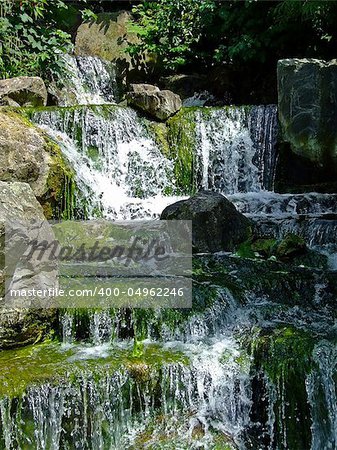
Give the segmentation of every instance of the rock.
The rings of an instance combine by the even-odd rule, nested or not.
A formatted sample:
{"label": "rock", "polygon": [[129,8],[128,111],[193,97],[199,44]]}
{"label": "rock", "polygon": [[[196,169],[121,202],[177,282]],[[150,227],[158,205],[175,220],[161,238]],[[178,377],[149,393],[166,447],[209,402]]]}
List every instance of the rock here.
{"label": "rock", "polygon": [[160,120],[164,121],[176,113],[181,109],[182,105],[180,97],[172,92],[173,91],[165,90],[161,91],[158,87],[146,84],[131,84],[131,90],[127,95],[128,104],[137,107],[150,115]]}
{"label": "rock", "polygon": [[209,191],[202,191],[186,200],[183,200],[173,204],[164,209],[161,216],[161,220],[192,220],[192,232],[193,250],[196,252],[209,252],[232,251],[241,243],[249,239],[252,233],[252,224],[250,220],[237,211],[235,207],[227,198],[220,194]]}
{"label": "rock", "polygon": [[176,74],[171,76],[163,77],[160,80],[165,89],[168,89],[176,93],[184,100],[193,96],[197,91],[197,93],[205,91],[209,89],[209,78],[205,75],[193,74],[189,75],[183,74]]}
{"label": "rock", "polygon": [[113,13],[106,13],[98,14],[97,21],[88,23],[88,22],[81,24],[78,29],[75,40],[75,56],[96,56],[106,61],[110,61],[116,63],[118,80],[120,87],[130,82],[145,79],[150,67],[155,63],[155,58],[145,53],[139,52],[135,55],[132,55],[126,51],[128,45],[141,42],[135,33],[129,31],[127,25],[131,16],[130,12],[121,10]]}
{"label": "rock", "polygon": [[52,209],[62,209],[63,195],[72,179],[72,173],[63,159],[61,152],[58,146],[52,142],[37,128],[26,119],[19,115],[13,112],[2,110],[0,113],[0,181],[17,181],[29,183],[35,195],[45,207],[48,218],[52,218],[53,214]]}
{"label": "rock", "polygon": [[134,33],[129,33],[127,29],[127,23],[130,18],[130,13],[126,11],[119,11],[111,14],[98,14],[98,20],[95,22],[86,22],[81,24],[77,31],[75,41],[75,55],[80,56],[96,56],[108,61],[116,61],[122,58],[131,64],[131,56],[125,50],[129,43],[134,43],[139,41]]}
{"label": "rock", "polygon": [[39,77],[28,77],[24,76],[4,80],[0,80],[0,105],[5,106],[46,106],[47,102],[47,90],[43,80]]}
{"label": "rock", "polygon": [[276,256],[281,259],[286,258],[298,256],[303,254],[307,251],[307,247],[305,242],[303,238],[294,234],[290,233],[277,245],[276,251]]}
{"label": "rock", "polygon": [[333,182],[337,173],[337,60],[327,61],[311,59],[287,59],[278,61],[278,107],[282,142],[287,144],[290,148],[284,158],[285,162],[290,161],[288,165],[293,167],[287,175],[288,167],[284,169],[286,177],[293,173],[294,184],[311,184],[327,182],[330,177]]}
{"label": "rock", "polygon": [[37,238],[53,239],[53,234],[50,225],[45,220],[42,208],[37,201],[32,190],[27,183],[7,183],[0,181],[0,266],[1,274],[0,287],[1,291],[0,308],[0,349],[15,347],[32,343],[42,338],[49,330],[55,319],[55,310],[47,308],[36,309],[37,305],[29,298],[4,299],[5,288],[19,289],[23,286],[28,288],[37,287],[54,287],[57,280],[57,273],[54,262],[50,265],[33,257],[24,266],[20,259],[22,254],[21,250],[31,241]]}

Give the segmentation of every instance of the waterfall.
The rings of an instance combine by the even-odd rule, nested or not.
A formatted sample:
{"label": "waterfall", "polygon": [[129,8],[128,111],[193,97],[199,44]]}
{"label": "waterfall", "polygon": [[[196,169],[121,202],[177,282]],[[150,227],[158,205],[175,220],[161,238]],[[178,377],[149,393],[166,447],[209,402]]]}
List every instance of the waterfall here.
{"label": "waterfall", "polygon": [[[337,358],[335,312],[336,272],[239,257],[233,254],[195,255],[193,309],[85,310],[60,310],[58,335],[61,342],[49,341],[29,347],[0,352],[0,449],[101,450],[151,448],[215,450],[337,449]],[[57,142],[75,174],[76,187],[75,218],[141,219],[157,218],[165,206],[196,190],[209,189],[225,194],[239,210],[254,221],[256,235],[283,238],[289,231],[303,236],[309,245],[329,254],[331,265],[337,254],[336,195],[315,193],[295,195],[273,193],[277,156],[277,106],[229,106],[218,108],[201,107],[204,95],[197,95],[186,103],[197,107],[185,108],[165,124],[152,122],[132,109],[116,105],[119,99],[116,69],[112,64],[93,57],[68,57],[69,75],[62,86],[51,87],[62,107],[40,108],[29,112],[31,119]],[[179,177],[179,163],[189,161],[190,185],[184,185]]]}
{"label": "waterfall", "polygon": [[63,82],[63,86],[54,82],[50,87],[50,91],[58,100],[59,106],[64,106],[98,104],[116,104],[119,100],[119,92],[117,78],[116,68],[114,64],[110,62],[102,60],[96,57],[88,56],[72,56],[68,55],[63,58],[67,75]]}
{"label": "waterfall", "polygon": [[195,139],[198,188],[214,190],[226,194],[232,194],[238,192],[250,192],[273,189],[277,158],[276,149],[277,125],[277,110],[275,106],[256,106],[252,107],[199,108],[194,114],[196,123]]}
{"label": "waterfall", "polygon": [[[86,200],[86,205],[82,203],[80,216],[92,217],[99,216],[116,219],[145,218],[157,217],[166,206],[178,199],[176,195],[182,193],[177,187],[175,168],[176,156],[168,159],[149,130],[150,124],[130,108],[105,105],[71,108],[51,108],[34,113],[33,120],[47,132],[60,146],[76,173],[76,182],[82,198]],[[276,107],[247,107],[210,108],[205,112],[198,110],[192,113],[195,126],[194,148],[189,149],[195,154],[194,177],[199,180],[197,184],[199,189],[212,189],[226,194],[237,192],[258,191],[272,187],[276,161],[275,145],[276,127]]]}
{"label": "waterfall", "polygon": [[[208,346],[195,346],[190,344],[180,348],[185,355],[180,362],[159,361],[157,367],[130,361],[124,367],[122,363],[111,371],[108,364],[98,365],[102,353],[83,348],[73,352],[66,362],[68,366],[66,379],[61,378],[57,384],[47,382],[29,388],[25,394],[13,401],[7,398],[0,400],[0,428],[6,440],[6,448],[25,448],[32,442],[37,450],[68,448],[80,449],[87,448],[103,449],[108,448],[115,449],[137,447],[137,441],[148,428],[155,427],[157,434],[171,434],[175,428],[174,438],[181,439],[181,445],[187,446],[194,429],[203,428],[203,444],[212,444],[212,432],[208,422],[212,417],[212,428],[222,433],[229,433],[240,444],[243,427],[249,422],[250,402],[248,364],[244,369],[239,361],[241,353],[235,341],[227,338]],[[84,354],[91,355],[91,362],[85,370]],[[171,354],[167,345],[162,351]]]}
{"label": "waterfall", "polygon": [[172,161],[164,157],[154,139],[147,130],[146,125],[133,109],[105,105],[107,106],[83,107],[68,109],[49,109],[35,113],[33,120],[48,132],[48,134],[58,142],[76,174],[76,182],[81,195],[81,215],[89,218],[100,217],[119,219],[148,218],[157,217],[165,207],[177,199],[166,195],[175,192],[175,185]]}

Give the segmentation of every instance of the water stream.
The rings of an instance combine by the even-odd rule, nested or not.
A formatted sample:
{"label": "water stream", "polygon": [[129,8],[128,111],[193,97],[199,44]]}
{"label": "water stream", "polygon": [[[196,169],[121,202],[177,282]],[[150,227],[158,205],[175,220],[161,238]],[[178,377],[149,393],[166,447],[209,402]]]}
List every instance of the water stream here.
{"label": "water stream", "polygon": [[[337,289],[336,272],[312,267],[292,267],[272,261],[244,260],[231,254],[196,257],[196,278],[192,310],[68,310],[60,313],[59,324],[60,343],[53,341],[30,347],[0,352],[0,449],[62,450],[67,449],[126,449],[283,450],[320,450],[337,449],[337,362],[335,302]],[[117,92],[114,72],[96,58],[70,59],[74,75],[71,81],[76,102],[86,106],[44,108],[31,114],[32,119],[58,143],[76,175],[77,193],[75,217],[121,219],[157,218],[165,206],[190,194],[182,189],[176,167],[178,155],[166,154],[149,121],[130,108],[116,106]],[[336,194],[281,195],[273,192],[277,157],[277,111],[275,106],[234,107],[185,109],[192,130],[190,151],[193,155],[192,179],[196,189],[210,189],[226,194],[239,210],[254,220],[261,235],[285,236],[289,231],[302,235],[310,246],[328,254],[332,270],[337,250]]]}

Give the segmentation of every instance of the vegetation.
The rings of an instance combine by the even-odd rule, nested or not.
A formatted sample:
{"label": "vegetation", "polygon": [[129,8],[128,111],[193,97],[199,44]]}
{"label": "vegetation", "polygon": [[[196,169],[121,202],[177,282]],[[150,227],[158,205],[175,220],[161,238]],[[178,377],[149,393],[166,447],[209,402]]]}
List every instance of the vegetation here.
{"label": "vegetation", "polygon": [[241,1],[236,0],[223,2],[218,0],[159,0],[155,2],[145,1],[133,8],[134,18],[129,27],[142,39],[141,43],[131,45],[129,51],[133,56],[145,51],[156,54],[164,69],[170,71],[183,67],[198,68],[229,64],[266,63],[284,57],[324,56],[332,54],[337,37],[337,31],[334,26],[337,16],[337,3],[333,1],[294,1],[290,0],[276,1],[255,1],[251,0]]}
{"label": "vegetation", "polygon": [[[0,0],[0,78],[7,78],[17,76],[40,76],[46,79],[58,79],[65,69],[63,54],[71,51],[71,35],[67,32],[71,20],[75,20],[78,12],[61,0]],[[91,20],[95,17],[91,11],[86,8],[81,11],[83,20]]]}

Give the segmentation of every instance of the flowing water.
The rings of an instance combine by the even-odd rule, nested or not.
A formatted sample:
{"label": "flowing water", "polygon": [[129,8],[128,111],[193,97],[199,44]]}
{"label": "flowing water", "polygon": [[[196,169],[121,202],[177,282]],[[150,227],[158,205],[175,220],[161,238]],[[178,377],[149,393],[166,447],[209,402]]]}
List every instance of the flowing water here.
{"label": "flowing water", "polygon": [[52,84],[49,89],[56,98],[60,106],[70,106],[76,104],[82,105],[97,104],[114,104],[118,102],[119,98],[119,89],[116,75],[117,71],[115,65],[110,62],[102,60],[96,57],[88,56],[68,56],[65,57],[64,63],[68,74],[67,78],[60,84]]}
{"label": "flowing water", "polygon": [[[336,272],[315,267],[294,267],[272,261],[255,261],[226,254],[196,256],[195,261],[195,284],[192,310],[68,310],[60,313],[59,324],[60,343],[52,342],[0,353],[0,449],[135,449],[274,450],[320,450],[337,449],[337,419]],[[112,105],[117,98],[115,76],[104,63],[94,58],[72,59],[76,102],[101,104],[67,108],[47,108],[32,113],[32,120],[44,129],[60,146],[76,175],[77,193],[75,217],[122,219],[157,218],[165,206],[189,194],[188,188],[182,188],[176,167],[179,155],[167,153],[150,122],[131,109]],[[226,194],[239,210],[255,221],[259,233],[281,238],[290,232],[302,235],[312,248],[317,248],[329,255],[332,270],[337,246],[336,196],[331,194],[280,195],[272,192],[277,161],[277,112],[275,106],[233,107],[187,109],[182,112],[179,137],[187,131],[193,157],[191,189],[210,189]],[[180,146],[168,123],[166,129],[174,149]]]}

